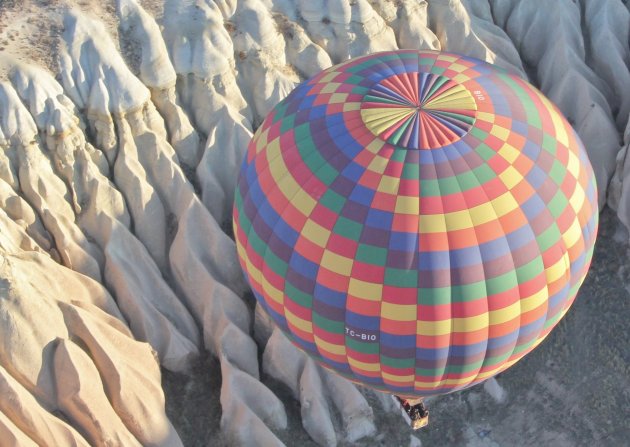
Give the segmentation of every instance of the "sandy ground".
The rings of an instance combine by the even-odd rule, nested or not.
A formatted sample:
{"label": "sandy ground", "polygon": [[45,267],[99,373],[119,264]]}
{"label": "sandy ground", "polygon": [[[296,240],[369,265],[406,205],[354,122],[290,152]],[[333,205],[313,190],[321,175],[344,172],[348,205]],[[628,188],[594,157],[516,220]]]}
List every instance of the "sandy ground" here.
{"label": "sandy ground", "polygon": [[[541,346],[509,370],[496,377],[505,392],[505,399],[485,391],[482,386],[434,399],[430,404],[431,422],[428,428],[414,433],[407,427],[397,413],[384,413],[377,402],[373,403],[378,434],[375,438],[366,438],[354,445],[408,446],[412,434],[426,446],[625,446],[630,436],[629,410],[630,406],[630,293],[630,267],[627,263],[629,249],[624,228],[614,214],[606,207],[601,216],[599,235],[591,270],[572,308]],[[167,413],[186,446],[222,446],[227,444],[220,434],[221,409],[219,402],[220,378],[218,362],[208,356],[197,363],[191,378],[163,370],[163,384],[166,395]],[[316,446],[301,427],[299,405],[284,386],[268,378],[264,382],[283,399],[290,419],[288,430],[276,434],[289,446]]]}

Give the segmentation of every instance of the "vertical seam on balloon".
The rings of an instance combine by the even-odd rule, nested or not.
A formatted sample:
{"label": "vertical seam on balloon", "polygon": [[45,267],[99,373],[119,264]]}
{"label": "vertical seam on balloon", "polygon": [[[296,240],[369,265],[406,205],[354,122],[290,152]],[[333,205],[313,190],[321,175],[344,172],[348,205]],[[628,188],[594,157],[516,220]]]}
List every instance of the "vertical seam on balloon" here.
{"label": "vertical seam on balloon", "polygon": [[[383,332],[382,327],[383,295],[383,289],[381,289],[381,294],[379,302],[379,310],[378,314],[379,318],[379,346],[378,344],[379,351],[379,371],[384,388],[391,388],[386,383],[383,373],[382,362],[382,348]],[[392,218],[388,234],[387,249],[387,256],[389,256],[392,229],[395,213],[395,209],[391,212]],[[388,171],[388,167],[393,161],[391,155],[387,160],[387,164],[381,175],[382,176]],[[394,146],[387,143],[379,150],[379,154],[384,148],[389,146],[392,150],[392,157],[397,148]],[[399,179],[395,195],[397,198],[400,185],[400,179]],[[387,257],[383,266],[384,270],[387,268]],[[385,272],[382,273],[385,275]]]}
{"label": "vertical seam on balloon", "polygon": [[[475,237],[476,246],[471,245],[469,248],[477,248],[476,252],[478,255],[482,265],[482,269],[484,272],[484,278],[485,276],[485,267],[483,264],[483,259],[479,245],[475,223],[468,209],[467,210],[470,219]],[[451,163],[447,156],[448,163],[451,168],[456,183],[458,184],[460,193],[462,192],[461,184],[457,175]],[[462,160],[468,167],[471,172],[472,169],[465,159],[460,155],[462,155],[456,147],[454,148],[452,144],[446,147],[448,148],[452,148],[458,152]],[[449,356],[449,362],[447,365],[446,373],[447,381],[450,373],[450,353]],[[483,285],[485,291],[486,303],[486,309],[487,307],[487,287],[485,283]],[[462,194],[462,199],[467,207],[468,207],[465,197],[466,196]],[[489,331],[489,327],[490,323],[488,314],[487,319],[488,323],[487,334]],[[453,385],[452,389],[453,388],[459,388],[464,386],[458,385]],[[466,326],[463,332],[468,333]],[[487,348],[487,338],[486,340],[486,350]],[[464,317],[463,322],[467,321]],[[471,382],[469,382],[464,385],[465,386]],[[461,284],[462,288],[465,285]],[[450,252],[452,255],[452,250]],[[451,335],[453,332],[451,330]]]}
{"label": "vertical seam on balloon", "polygon": [[[484,275],[484,277],[482,281],[485,293],[485,299],[487,320],[486,335],[486,346],[482,363],[481,370],[485,361],[487,353],[488,339],[490,332],[490,327],[491,323],[490,318],[488,298],[488,290],[486,282],[486,270],[483,256],[480,247],[477,227],[470,213],[470,208],[466,199],[466,195],[462,193],[462,199],[466,206],[471,221],[476,245],[471,245],[470,248],[476,248]],[[472,173],[476,180],[478,185],[482,187],[487,202],[491,202],[481,184],[481,183],[475,173],[475,171],[468,162],[468,161],[460,151],[458,145],[450,145],[447,147],[451,148],[460,155],[460,160],[468,167],[468,171]],[[459,191],[463,193],[463,189],[460,181],[457,175],[454,175],[456,181],[459,187]],[[473,382],[475,380],[470,380],[465,386]],[[498,219],[497,214],[495,209],[495,215],[497,221]],[[471,153],[473,149],[469,147]],[[512,266],[514,262],[512,258]]]}
{"label": "vertical seam on balloon", "polygon": [[[510,256],[512,269],[516,278],[518,284],[518,274],[515,261],[513,255],[513,249],[505,232],[505,228],[502,223],[499,217],[496,209],[489,197],[486,190],[486,185],[481,182],[474,169],[472,169],[465,158],[463,158],[464,163],[466,163],[470,171],[477,181],[477,184],[481,187],[487,203],[489,203],[494,213],[495,220],[503,231],[503,237],[508,248],[508,252]],[[472,380],[468,383],[473,383],[477,381],[481,372],[486,365],[488,358],[488,345],[490,333],[490,328],[492,324],[490,317],[489,304],[488,300],[487,287],[486,288],[486,304],[488,319],[486,346],[483,360],[478,372]],[[517,332],[517,337],[512,348],[512,353],[517,345],[518,335],[520,333],[521,309],[521,298],[519,289],[518,303],[519,309],[518,315],[519,321]],[[485,277],[485,266],[483,262],[482,263]],[[475,226],[475,235],[477,235],[477,229]]]}
{"label": "vertical seam on balloon", "polygon": [[[415,232],[416,241],[413,250],[411,262],[408,268],[410,271],[415,260],[416,265],[415,272],[416,278],[416,290],[418,286],[418,270],[420,266],[419,255],[420,233],[418,232],[421,213],[420,211],[421,201],[421,191],[420,174],[418,169],[417,184],[414,193],[418,198],[418,207],[416,219]],[[414,341],[413,345],[414,357],[414,362],[413,371],[410,388],[415,391],[416,367],[417,365],[417,327],[418,305],[417,290],[416,292],[415,305],[415,309],[414,313],[415,317],[414,326]],[[412,153],[417,155],[418,162],[415,162],[419,165],[420,154],[416,150],[412,151],[407,151],[405,158],[405,165],[408,163],[415,163],[412,161],[407,162],[407,160]]]}
{"label": "vertical seam on balloon", "polygon": [[[444,221],[444,225],[448,246],[448,255],[449,263],[448,268],[450,277],[449,282],[449,319],[450,320],[449,341],[447,348],[447,352],[442,374],[440,376],[440,380],[437,380],[437,376],[434,376],[434,383],[439,383],[439,389],[442,389],[444,378],[448,369],[448,360],[450,355],[452,339],[453,326],[452,309],[450,305],[452,304],[452,271],[451,267],[452,263],[451,256],[450,243],[446,219],[444,212],[444,207],[442,207],[442,213],[441,215]],[[436,161],[433,150],[439,150],[439,148],[428,149],[433,161],[432,165],[435,169]],[[440,186],[439,178],[436,182],[436,187],[438,191],[439,197],[443,197]],[[434,354],[437,358],[437,354],[434,350]],[[433,368],[435,373],[435,365]],[[435,171],[437,175],[437,170],[435,170]]]}

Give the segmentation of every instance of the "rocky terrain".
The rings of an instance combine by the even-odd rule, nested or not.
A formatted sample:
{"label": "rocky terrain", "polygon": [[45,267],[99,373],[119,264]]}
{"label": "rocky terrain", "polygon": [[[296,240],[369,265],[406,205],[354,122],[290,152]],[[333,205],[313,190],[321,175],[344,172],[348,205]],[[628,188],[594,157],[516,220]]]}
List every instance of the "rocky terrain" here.
{"label": "rocky terrain", "polygon": [[[31,445],[326,445],[621,445],[630,434],[624,414],[630,406],[630,349],[628,345],[628,232],[630,225],[630,5],[620,0],[126,0],[99,2],[94,0],[4,1],[0,3],[0,445]],[[396,48],[439,49],[467,54],[496,64],[534,83],[559,106],[584,141],[596,173],[603,220],[592,271],[572,311],[539,350],[485,386],[431,400],[433,424],[427,431],[411,434],[386,396],[362,389],[322,370],[290,344],[257,308],[242,275],[231,235],[231,210],[238,166],[253,132],[270,109],[302,81],[329,66],[355,56]]]}

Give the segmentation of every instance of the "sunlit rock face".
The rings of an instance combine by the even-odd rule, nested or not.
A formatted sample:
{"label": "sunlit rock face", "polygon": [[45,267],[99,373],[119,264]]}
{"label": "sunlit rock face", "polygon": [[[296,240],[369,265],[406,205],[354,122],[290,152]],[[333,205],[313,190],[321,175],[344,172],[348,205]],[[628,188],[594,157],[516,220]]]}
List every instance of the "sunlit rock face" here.
{"label": "sunlit rock face", "polygon": [[[630,228],[630,162],[626,154],[630,143],[629,10],[620,0],[543,0],[243,0],[68,2],[0,6],[0,383],[0,438],[9,445],[180,445],[179,436],[166,416],[159,368],[184,373],[205,349],[219,359],[221,376],[221,429],[226,439],[238,445],[280,445],[288,422],[286,401],[261,381],[261,372],[282,383],[300,404],[299,417],[307,435],[320,446],[348,443],[376,435],[372,404],[390,410],[389,402],[322,370],[297,350],[252,305],[229,232],[233,197],[239,165],[252,133],[272,107],[302,81],[336,62],[377,51],[404,48],[450,50],[490,61],[534,83],[560,107],[585,142],[597,177],[601,207],[608,201]],[[491,384],[493,397],[502,390]]]}

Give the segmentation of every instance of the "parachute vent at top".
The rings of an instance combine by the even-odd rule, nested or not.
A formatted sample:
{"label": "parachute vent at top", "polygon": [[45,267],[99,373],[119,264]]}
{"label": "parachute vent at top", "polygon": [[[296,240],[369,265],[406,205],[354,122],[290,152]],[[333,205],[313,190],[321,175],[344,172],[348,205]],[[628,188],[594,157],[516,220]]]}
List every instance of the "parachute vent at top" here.
{"label": "parachute vent at top", "polygon": [[525,81],[484,62],[454,54],[405,50],[360,57],[330,68],[303,83],[275,107],[257,131],[249,147],[240,174],[234,209],[235,236],[241,264],[259,302],[291,340],[320,363],[353,381],[402,396],[417,397],[445,393],[471,386],[506,369],[536,347],[568,310],[588,270],[597,231],[598,213],[596,187],[591,165],[578,136],[549,100]]}

